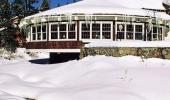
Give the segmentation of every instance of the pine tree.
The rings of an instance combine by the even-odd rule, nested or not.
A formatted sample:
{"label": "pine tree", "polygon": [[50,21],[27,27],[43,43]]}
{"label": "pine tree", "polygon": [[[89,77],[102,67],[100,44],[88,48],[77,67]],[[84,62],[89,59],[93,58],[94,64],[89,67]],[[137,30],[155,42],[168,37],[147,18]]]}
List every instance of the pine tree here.
{"label": "pine tree", "polygon": [[4,30],[0,31],[1,45],[8,50],[12,51],[15,50],[16,45],[17,45],[14,39],[14,35],[13,32],[14,34],[16,30],[13,26],[11,22],[11,18],[13,17],[12,14],[11,5],[9,1],[7,0],[2,0],[0,3],[0,18],[1,16],[0,21],[0,27],[6,28]]}
{"label": "pine tree", "polygon": [[50,9],[50,1],[48,0],[43,0],[40,8],[40,11],[44,11]]}
{"label": "pine tree", "polygon": [[23,4],[24,4],[23,0],[15,0],[12,4],[12,10],[13,16],[17,16],[24,17],[25,13],[25,10],[23,9],[25,9]]}
{"label": "pine tree", "polygon": [[10,3],[9,5],[8,0],[1,0],[0,5],[0,26],[3,27],[7,26],[7,23],[10,23],[8,22],[11,16],[10,7]]}
{"label": "pine tree", "polygon": [[7,50],[11,51],[15,51],[15,49],[18,45],[16,37],[17,34],[20,34],[20,30],[18,26],[18,24],[19,22],[14,25],[14,23],[12,22],[15,18],[17,15],[20,22],[20,19],[24,17],[39,11],[37,10],[38,9],[34,7],[33,4],[38,2],[38,0],[13,0],[13,2],[6,0],[1,0],[0,5],[0,28],[5,28],[4,30],[0,31],[0,43],[1,43],[0,45],[7,49]]}
{"label": "pine tree", "polygon": [[32,5],[39,2],[39,0],[23,0],[25,9],[25,16],[27,16],[33,14],[38,13],[38,7],[35,7]]}

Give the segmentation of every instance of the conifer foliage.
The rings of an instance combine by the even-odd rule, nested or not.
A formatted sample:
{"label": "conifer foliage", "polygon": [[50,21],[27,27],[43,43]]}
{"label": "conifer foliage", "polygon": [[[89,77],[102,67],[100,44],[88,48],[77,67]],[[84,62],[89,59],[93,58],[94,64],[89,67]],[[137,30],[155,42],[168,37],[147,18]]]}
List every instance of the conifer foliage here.
{"label": "conifer foliage", "polygon": [[19,25],[20,20],[26,16],[30,15],[34,13],[38,12],[38,6],[36,9],[33,5],[33,4],[38,2],[38,0],[7,0],[1,0],[0,5],[0,47],[3,47],[9,51],[14,51],[17,46],[18,48],[18,41],[15,40],[17,40],[16,35],[21,34],[19,35],[23,34],[21,33],[18,25]]}
{"label": "conifer foliage", "polygon": [[50,8],[50,0],[42,0],[42,5],[41,3],[40,11],[43,11],[51,9]]}

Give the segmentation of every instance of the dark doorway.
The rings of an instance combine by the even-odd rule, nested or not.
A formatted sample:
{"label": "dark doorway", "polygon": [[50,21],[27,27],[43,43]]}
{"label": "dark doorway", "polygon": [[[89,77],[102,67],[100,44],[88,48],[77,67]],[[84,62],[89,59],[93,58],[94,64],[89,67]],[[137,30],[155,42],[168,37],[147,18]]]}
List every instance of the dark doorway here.
{"label": "dark doorway", "polygon": [[80,55],[80,53],[50,53],[50,58],[49,62],[50,64],[59,63],[66,62],[72,60],[78,60]]}

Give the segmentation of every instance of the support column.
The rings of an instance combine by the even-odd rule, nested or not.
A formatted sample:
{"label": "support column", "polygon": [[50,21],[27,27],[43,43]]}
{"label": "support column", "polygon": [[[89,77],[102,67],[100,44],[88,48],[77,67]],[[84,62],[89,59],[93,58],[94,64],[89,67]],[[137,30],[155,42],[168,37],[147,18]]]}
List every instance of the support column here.
{"label": "support column", "polygon": [[78,25],[80,25],[79,21],[76,21],[77,28],[76,26],[77,30],[76,28],[77,32],[77,41],[80,41],[79,37],[81,33],[80,32],[80,28],[79,30],[80,26]]}

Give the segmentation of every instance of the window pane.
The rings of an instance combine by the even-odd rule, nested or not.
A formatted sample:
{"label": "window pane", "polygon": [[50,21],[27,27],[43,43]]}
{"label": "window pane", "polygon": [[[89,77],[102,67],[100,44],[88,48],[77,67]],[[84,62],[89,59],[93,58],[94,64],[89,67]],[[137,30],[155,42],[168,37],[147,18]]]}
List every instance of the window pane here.
{"label": "window pane", "polygon": [[126,30],[127,28],[127,31],[133,32],[133,25],[127,25]]}
{"label": "window pane", "polygon": [[131,39],[132,41],[133,37],[133,33],[131,32],[127,32],[126,34],[126,38],[129,39]]}
{"label": "window pane", "polygon": [[58,32],[51,32],[51,39],[58,39]]}
{"label": "window pane", "polygon": [[75,31],[75,24],[72,24],[68,26],[68,30],[71,31]]}
{"label": "window pane", "polygon": [[117,39],[124,39],[124,32],[117,32]]}
{"label": "window pane", "polygon": [[55,24],[51,25],[51,31],[58,31],[58,25],[57,24],[53,25]]}
{"label": "window pane", "polygon": [[142,33],[135,33],[135,40],[142,40],[143,38]]}
{"label": "window pane", "polygon": [[120,24],[117,24],[117,31],[124,31],[124,25]]}
{"label": "window pane", "polygon": [[75,33],[76,32],[69,32],[68,35],[68,39],[75,39],[76,38]]}
{"label": "window pane", "polygon": [[82,24],[82,31],[90,31],[90,24]]}
{"label": "window pane", "polygon": [[43,40],[45,40],[47,36],[46,37],[46,33],[43,33]]}
{"label": "window pane", "polygon": [[66,39],[66,32],[60,32],[60,39]]}
{"label": "window pane", "polygon": [[100,39],[100,32],[92,32],[92,38],[95,39]]}
{"label": "window pane", "polygon": [[153,40],[157,40],[157,34],[153,34]]}
{"label": "window pane", "polygon": [[103,34],[102,39],[111,39],[111,33],[109,32],[103,32],[102,34],[102,36]]}
{"label": "window pane", "polygon": [[37,33],[37,40],[41,40],[41,33]]}
{"label": "window pane", "polygon": [[111,31],[111,24],[102,24],[102,30],[105,31]]}
{"label": "window pane", "polygon": [[36,33],[36,27],[32,27],[32,33]]}
{"label": "window pane", "polygon": [[32,34],[32,40],[36,40],[36,34]]}
{"label": "window pane", "polygon": [[61,31],[66,31],[66,24],[60,24],[60,28],[59,26],[60,30]]}
{"label": "window pane", "polygon": [[42,32],[46,32],[46,25],[43,25],[42,28]]}
{"label": "window pane", "polygon": [[157,33],[157,27],[153,27],[153,33]]}
{"label": "window pane", "polygon": [[92,24],[92,31],[100,31],[100,24]]}
{"label": "window pane", "polygon": [[37,26],[37,32],[41,32],[41,26]]}
{"label": "window pane", "polygon": [[98,24],[94,23],[92,25],[92,39],[100,39],[100,24],[96,23]]}
{"label": "window pane", "polygon": [[90,39],[90,32],[82,32],[82,39]]}
{"label": "window pane", "polygon": [[102,25],[102,39],[111,39],[111,24],[105,24],[107,23],[103,24]]}
{"label": "window pane", "polygon": [[135,31],[138,32],[142,32],[142,25],[135,25]]}

